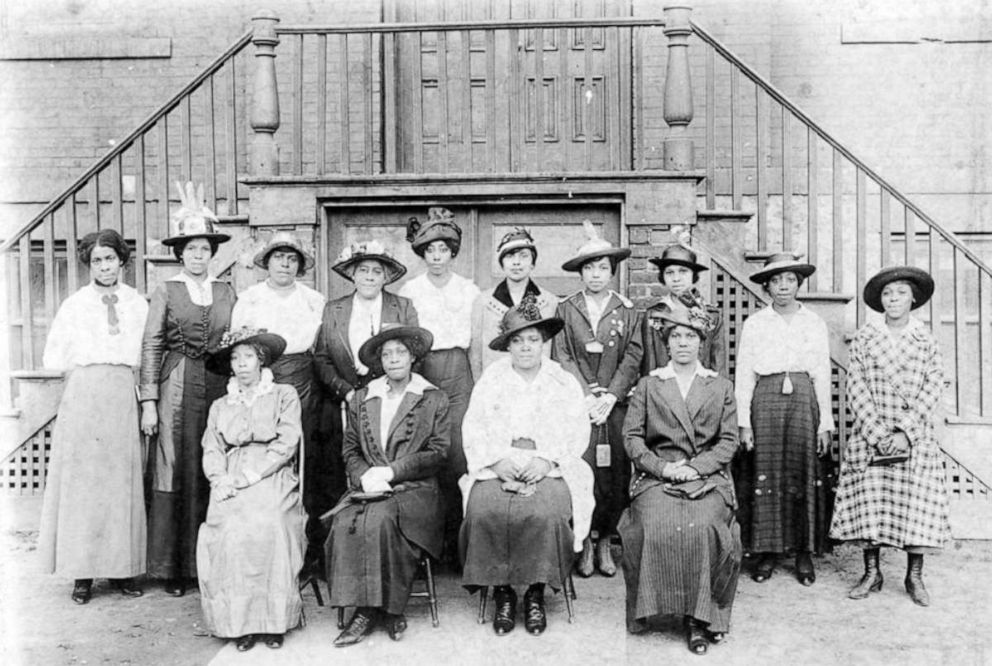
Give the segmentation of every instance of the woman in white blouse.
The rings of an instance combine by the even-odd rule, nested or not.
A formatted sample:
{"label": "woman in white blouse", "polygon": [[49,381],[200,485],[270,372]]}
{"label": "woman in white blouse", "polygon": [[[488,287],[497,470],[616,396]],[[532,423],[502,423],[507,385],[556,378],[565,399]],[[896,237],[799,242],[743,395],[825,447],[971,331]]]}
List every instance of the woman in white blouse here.
{"label": "woman in white blouse", "polygon": [[816,577],[810,553],[821,552],[829,523],[824,474],[819,458],[828,452],[834,425],[831,406],[829,338],[825,322],[795,299],[803,280],[815,271],[815,266],[798,261],[791,253],[772,254],[763,268],[749,278],[762,286],[772,299],[772,304],[747,318],[740,335],[735,377],[741,444],[751,455],[744,458],[738,487],[745,549],[760,555],[751,578],[762,583],[772,575],[780,554],[795,552],[797,580],[805,586],[812,585]]}
{"label": "woman in white blouse", "polygon": [[406,236],[416,254],[424,260],[428,270],[408,281],[398,293],[412,300],[419,317],[419,325],[432,332],[435,346],[423,361],[420,371],[426,379],[446,393],[449,399],[450,443],[448,466],[441,479],[446,505],[445,549],[442,558],[447,564],[455,564],[456,542],[461,516],[457,479],[467,470],[462,446],[462,422],[473,387],[473,378],[468,352],[471,340],[473,303],[481,291],[471,280],[453,272],[450,267],[461,247],[462,232],[450,210],[443,208],[429,208],[427,220],[422,223],[415,218],[409,220]]}
{"label": "woman in white blouse", "polygon": [[52,452],[41,520],[39,548],[48,571],[76,579],[71,599],[81,605],[91,600],[93,578],[110,578],[121,593],[132,598],[143,594],[132,579],[146,570],[146,522],[142,476],[142,455],[134,370],[139,366],[142,335],[149,306],[142,295],[121,281],[122,269],[131,255],[125,240],[111,228],[86,235],[79,243],[79,259],[89,267],[92,281],[63,302],[53,322],[44,354],[45,368],[67,371],[67,379],[52,437]]}
{"label": "woman in white blouse", "polygon": [[465,520],[459,537],[463,563],[463,584],[471,591],[493,585],[496,609],[492,628],[498,636],[512,631],[516,621],[516,594],[512,586],[527,586],[524,597],[525,629],[536,636],[546,629],[543,595],[546,584],[560,590],[590,528],[594,503],[592,470],[583,458],[590,432],[583,389],[576,378],[557,363],[543,356],[543,344],[564,327],[561,318],[543,318],[533,296],[527,296],[504,316],[500,334],[489,344],[494,350],[509,351],[509,356],[494,361],[484,372],[476,386],[463,425],[468,472],[460,481],[465,504]]}

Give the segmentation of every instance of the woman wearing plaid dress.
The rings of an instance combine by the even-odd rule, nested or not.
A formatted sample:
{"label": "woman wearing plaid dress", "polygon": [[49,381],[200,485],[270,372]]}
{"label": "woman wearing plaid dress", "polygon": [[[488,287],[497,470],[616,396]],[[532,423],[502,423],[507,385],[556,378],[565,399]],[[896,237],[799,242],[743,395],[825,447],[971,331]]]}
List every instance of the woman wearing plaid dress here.
{"label": "woman wearing plaid dress", "polygon": [[853,542],[863,547],[865,572],[861,580],[849,593],[849,599],[863,599],[882,588],[883,578],[879,568],[880,545],[905,549],[908,559],[905,587],[913,601],[920,606],[929,606],[929,596],[921,578],[924,553],[941,547],[949,535],[948,503],[941,452],[934,431],[934,413],[938,406],[943,382],[942,365],[935,337],[922,322],[910,316],[910,311],[924,305],[933,294],[934,282],[927,272],[913,267],[893,267],[881,270],[864,287],[864,301],[872,309],[885,314],[884,323],[869,322],[859,330],[851,346],[846,391],[855,420],[855,430],[844,451],[830,537]]}

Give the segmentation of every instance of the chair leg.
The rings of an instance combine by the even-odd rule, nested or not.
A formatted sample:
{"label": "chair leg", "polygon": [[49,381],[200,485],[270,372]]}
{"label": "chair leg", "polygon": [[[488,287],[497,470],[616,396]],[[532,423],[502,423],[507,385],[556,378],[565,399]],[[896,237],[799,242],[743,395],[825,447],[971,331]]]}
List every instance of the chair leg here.
{"label": "chair leg", "polygon": [[345,621],[344,617],[345,611],[344,607],[338,607],[338,617],[337,621],[338,629],[343,630],[345,627]]}
{"label": "chair leg", "polygon": [[570,595],[573,600],[577,599],[576,589],[574,584],[574,580],[571,572],[569,572],[568,577],[567,583],[570,590]]}
{"label": "chair leg", "polygon": [[483,625],[486,621],[485,619],[489,588],[487,587],[482,587],[479,591],[480,598],[479,603],[478,623]]}
{"label": "chair leg", "polygon": [[312,588],[315,598],[317,602],[318,606],[323,607],[324,603],[322,595],[320,591],[317,579],[315,577],[310,579],[310,584]]}
{"label": "chair leg", "polygon": [[575,595],[574,582],[570,573],[565,582],[564,596],[568,615],[568,621],[570,624],[574,622],[574,616],[573,599],[576,599]]}
{"label": "chair leg", "polygon": [[426,577],[426,583],[432,621],[432,626],[436,628],[439,626],[439,620],[437,596],[430,558],[424,556],[423,561]]}

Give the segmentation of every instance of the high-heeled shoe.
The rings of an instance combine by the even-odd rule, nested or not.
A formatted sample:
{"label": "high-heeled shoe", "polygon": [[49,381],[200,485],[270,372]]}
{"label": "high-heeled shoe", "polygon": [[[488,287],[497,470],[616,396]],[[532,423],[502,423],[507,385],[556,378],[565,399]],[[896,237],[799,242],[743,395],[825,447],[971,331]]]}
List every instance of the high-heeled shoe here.
{"label": "high-heeled shoe", "polygon": [[515,592],[511,586],[497,586],[494,592],[495,610],[493,622],[493,629],[497,636],[502,636],[508,634],[515,628],[515,617],[517,597]]}
{"label": "high-heeled shoe", "polygon": [[376,620],[376,610],[372,608],[368,608],[362,607],[357,609],[346,629],[340,633],[333,643],[334,647],[344,647],[356,644],[360,642],[373,630]]}
{"label": "high-heeled shoe", "polygon": [[75,579],[74,586],[71,598],[76,604],[83,605],[87,604],[91,600],[92,594],[92,587],[93,579]]}
{"label": "high-heeled shoe", "polygon": [[913,601],[917,605],[926,607],[930,605],[930,598],[922,579],[923,554],[917,553],[908,553],[907,574],[905,580],[905,587]]}
{"label": "high-heeled shoe", "polygon": [[547,624],[544,602],[543,591],[543,584],[539,585],[533,585],[528,588],[524,596],[525,622],[525,628],[528,633],[535,636],[539,636],[546,630]]}
{"label": "high-heeled shoe", "polygon": [[881,591],[883,583],[883,577],[880,570],[879,561],[879,556],[880,552],[879,548],[869,548],[863,550],[864,568],[864,573],[859,583],[850,590],[847,597],[854,600],[860,600],[868,597],[870,593]]}
{"label": "high-heeled shoe", "polygon": [[761,583],[767,581],[772,575],[776,565],[777,555],[770,553],[765,553],[759,559],[752,574],[752,579],[756,582]]}
{"label": "high-heeled shoe", "polygon": [[576,564],[576,573],[583,578],[588,578],[592,576],[594,572],[594,552],[591,538],[587,537],[583,543],[583,549]]}

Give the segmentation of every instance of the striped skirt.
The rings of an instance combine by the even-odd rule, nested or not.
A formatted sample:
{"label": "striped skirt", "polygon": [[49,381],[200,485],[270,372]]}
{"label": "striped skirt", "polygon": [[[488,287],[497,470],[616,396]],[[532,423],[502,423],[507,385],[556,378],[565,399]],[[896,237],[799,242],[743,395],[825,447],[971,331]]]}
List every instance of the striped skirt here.
{"label": "striped skirt", "polygon": [[830,520],[826,478],[816,452],[819,409],[811,379],[804,373],[789,373],[793,389],[792,394],[782,394],[785,373],[760,376],[754,391],[751,412],[755,443],[753,455],[742,470],[743,483],[738,486],[739,499],[745,509],[741,517],[747,521],[744,528],[746,549],[755,553],[781,553],[797,551],[822,552]]}
{"label": "striped skirt", "polygon": [[622,564],[626,586],[627,623],[660,615],[687,615],[709,625],[711,632],[728,632],[741,563],[742,552],[739,529],[732,509],[717,491],[694,500],[670,496],[659,484],[640,493],[621,517],[619,531],[623,544]]}

